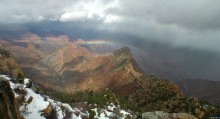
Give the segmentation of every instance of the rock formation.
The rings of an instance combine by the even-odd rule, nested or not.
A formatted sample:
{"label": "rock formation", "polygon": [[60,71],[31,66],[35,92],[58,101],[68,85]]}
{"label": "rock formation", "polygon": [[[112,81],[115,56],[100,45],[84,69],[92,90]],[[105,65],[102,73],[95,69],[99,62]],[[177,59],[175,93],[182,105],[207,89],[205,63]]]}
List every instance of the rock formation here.
{"label": "rock formation", "polygon": [[0,119],[20,119],[20,117],[19,108],[17,104],[16,99],[12,90],[8,81],[3,78],[0,78]]}

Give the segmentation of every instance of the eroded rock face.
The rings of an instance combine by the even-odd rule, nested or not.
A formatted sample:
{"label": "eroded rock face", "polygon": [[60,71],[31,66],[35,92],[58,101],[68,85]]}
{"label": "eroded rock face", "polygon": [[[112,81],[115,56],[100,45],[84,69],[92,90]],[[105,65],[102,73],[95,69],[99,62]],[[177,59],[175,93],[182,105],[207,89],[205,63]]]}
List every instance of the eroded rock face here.
{"label": "eroded rock face", "polygon": [[20,67],[12,55],[7,51],[3,49],[2,50],[0,46],[0,73],[9,75],[14,78],[17,78],[18,74],[19,73],[23,75],[23,73]]}
{"label": "eroded rock face", "polygon": [[0,119],[20,119],[20,116],[18,106],[13,92],[8,81],[3,78],[0,78]]}
{"label": "eroded rock face", "polygon": [[[6,48],[12,52],[19,62],[20,62],[24,72],[32,78],[34,83],[36,83],[45,89],[62,92],[66,91],[71,92],[84,90],[88,90],[98,91],[107,88],[109,89],[127,101],[133,107],[128,107],[136,111],[142,112],[151,111],[156,111],[160,110],[171,113],[182,112],[190,113],[199,118],[204,118],[211,115],[216,114],[211,107],[205,108],[201,107],[203,103],[196,100],[185,99],[181,92],[177,86],[169,81],[152,76],[145,76],[133,58],[129,48],[128,47],[122,48],[114,52],[110,55],[104,55],[93,52],[76,42],[70,42],[66,41],[65,43],[62,42],[56,43],[63,40],[56,39],[52,39],[38,42],[44,47],[35,48],[14,46]],[[14,67],[15,66],[5,65],[3,61],[4,66]],[[84,42],[79,41],[83,44]]]}

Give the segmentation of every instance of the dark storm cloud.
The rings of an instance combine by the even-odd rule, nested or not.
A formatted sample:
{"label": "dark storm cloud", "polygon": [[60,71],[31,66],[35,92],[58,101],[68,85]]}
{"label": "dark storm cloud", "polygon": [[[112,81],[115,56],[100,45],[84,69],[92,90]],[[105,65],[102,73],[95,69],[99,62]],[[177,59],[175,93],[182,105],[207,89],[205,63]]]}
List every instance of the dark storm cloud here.
{"label": "dark storm cloud", "polygon": [[179,46],[189,46],[197,48],[202,48],[220,51],[218,44],[220,44],[220,13],[219,0],[143,0],[136,1],[132,0],[61,0],[37,0],[33,1],[27,0],[0,0],[0,24],[24,23],[23,24],[35,22],[43,22],[58,21],[64,23],[75,24],[79,21],[82,27],[87,27],[91,29],[102,31],[109,31],[115,33],[126,33],[141,37],[144,39],[153,39],[155,40],[169,42],[174,45]]}
{"label": "dark storm cloud", "polygon": [[167,41],[177,46],[191,46],[197,48],[204,48],[214,50],[218,50],[219,52],[218,44],[220,44],[220,39],[219,41],[220,35],[220,6],[219,8],[220,1],[214,0],[215,1],[207,0],[196,0],[192,1],[188,0],[144,0],[140,0],[137,2],[130,0],[122,1],[119,3],[121,7],[116,10],[112,10],[112,12],[123,17],[123,22],[116,23],[118,24],[116,25],[121,27],[107,27],[110,29],[121,31],[123,31],[150,39],[156,39],[160,41]]}
{"label": "dark storm cloud", "polygon": [[128,16],[136,18],[148,20],[152,19],[162,24],[177,25],[184,27],[202,29],[219,29],[220,27],[220,6],[219,8],[220,1],[216,0],[192,0],[194,1],[188,0],[140,0],[136,3],[132,0],[127,0],[123,2],[122,3],[122,7],[120,12],[127,15]]}

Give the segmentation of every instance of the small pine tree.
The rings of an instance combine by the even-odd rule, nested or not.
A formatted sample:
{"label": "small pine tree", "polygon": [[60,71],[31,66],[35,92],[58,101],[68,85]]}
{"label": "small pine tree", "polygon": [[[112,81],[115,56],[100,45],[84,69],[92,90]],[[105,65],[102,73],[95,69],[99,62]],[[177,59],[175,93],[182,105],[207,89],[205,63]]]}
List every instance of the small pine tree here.
{"label": "small pine tree", "polygon": [[1,73],[2,75],[3,71],[0,67],[0,75]]}
{"label": "small pine tree", "polygon": [[17,75],[17,79],[18,83],[24,83],[24,75],[23,74],[19,72]]}
{"label": "small pine tree", "polygon": [[132,118],[128,113],[125,118],[126,119],[132,119]]}
{"label": "small pine tree", "polygon": [[89,110],[88,113],[89,113],[89,117],[90,119],[94,119],[94,118],[96,114],[96,112],[92,110]]}

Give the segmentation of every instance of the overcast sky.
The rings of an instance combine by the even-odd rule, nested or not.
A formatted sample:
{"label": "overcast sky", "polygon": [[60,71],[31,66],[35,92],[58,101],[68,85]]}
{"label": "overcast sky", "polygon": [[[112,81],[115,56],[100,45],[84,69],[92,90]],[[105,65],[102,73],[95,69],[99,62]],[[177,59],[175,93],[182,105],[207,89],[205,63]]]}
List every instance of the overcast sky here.
{"label": "overcast sky", "polygon": [[56,21],[74,23],[94,23],[91,25],[87,25],[97,30],[109,30],[107,31],[126,33],[139,36],[148,39],[152,39],[162,41],[167,41],[178,46],[191,46],[197,48],[202,48],[220,51],[220,6],[220,0],[0,0],[0,24],[22,23],[22,24],[35,22],[50,21]]}

